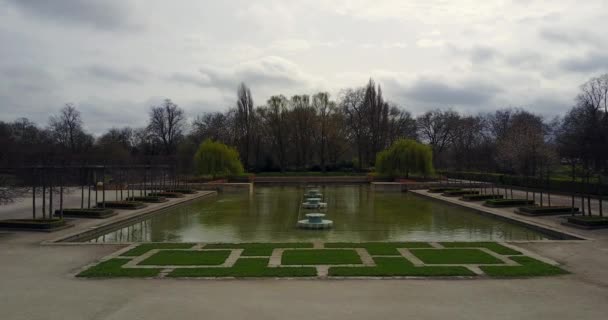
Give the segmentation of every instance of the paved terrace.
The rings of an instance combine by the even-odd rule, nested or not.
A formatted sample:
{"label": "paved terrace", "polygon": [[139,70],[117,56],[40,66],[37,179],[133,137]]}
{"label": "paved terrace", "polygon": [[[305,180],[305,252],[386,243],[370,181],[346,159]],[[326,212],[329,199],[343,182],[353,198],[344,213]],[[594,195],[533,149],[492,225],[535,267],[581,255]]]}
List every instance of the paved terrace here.
{"label": "paved terrace", "polygon": [[[73,274],[85,266],[124,247],[114,244],[41,245],[42,242],[94,227],[106,222],[98,220],[76,221],[76,227],[50,234],[25,232],[0,233],[0,306],[3,319],[169,319],[367,319],[374,318],[421,319],[605,319],[608,311],[608,230],[587,231],[571,230],[556,223],[555,218],[530,218],[526,217],[594,240],[567,241],[518,242],[517,245],[559,262],[573,275],[531,279],[443,280],[192,280],[166,279],[152,280],[120,279],[94,280],[73,278]],[[510,209],[496,209],[506,216]],[[14,209],[10,215],[19,215]],[[29,216],[29,210],[22,213]]]}

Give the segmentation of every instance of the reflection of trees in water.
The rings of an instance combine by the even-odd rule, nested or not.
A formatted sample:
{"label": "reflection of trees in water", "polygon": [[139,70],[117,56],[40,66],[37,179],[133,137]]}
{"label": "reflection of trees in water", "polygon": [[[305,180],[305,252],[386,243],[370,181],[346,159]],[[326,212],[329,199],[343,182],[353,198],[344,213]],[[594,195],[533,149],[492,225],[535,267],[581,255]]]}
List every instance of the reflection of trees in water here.
{"label": "reflection of trees in water", "polygon": [[437,241],[461,240],[540,239],[541,235],[531,230],[477,214],[462,208],[426,199],[408,193],[375,193],[366,184],[345,186],[319,186],[328,204],[327,218],[334,221],[335,229],[322,231],[296,229],[298,212],[304,191],[302,187],[256,187],[254,196],[238,193],[224,193],[214,199],[195,202],[186,206],[177,207],[157,216],[109,234],[99,241],[204,241],[309,241],[315,239],[333,241],[431,240]]}

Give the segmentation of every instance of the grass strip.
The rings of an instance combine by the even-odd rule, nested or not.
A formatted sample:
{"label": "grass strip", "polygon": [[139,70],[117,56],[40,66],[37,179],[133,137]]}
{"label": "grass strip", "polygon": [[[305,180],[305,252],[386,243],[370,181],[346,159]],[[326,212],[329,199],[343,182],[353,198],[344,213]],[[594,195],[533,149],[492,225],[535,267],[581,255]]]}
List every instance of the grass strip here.
{"label": "grass strip", "polygon": [[195,245],[191,243],[148,243],[144,244],[141,244],[134,248],[120,255],[123,256],[128,256],[130,257],[135,256],[139,256],[153,249],[187,249],[191,248]]}
{"label": "grass strip", "polygon": [[325,243],[325,248],[365,248],[370,255],[400,255],[396,248],[431,248],[432,246],[425,242],[370,242],[356,243],[338,242],[333,243]]}
{"label": "grass strip", "polygon": [[521,255],[522,253],[513,249],[507,247],[495,242],[441,242],[440,244],[445,247],[450,248],[485,248],[502,255]]}
{"label": "grass strip", "polygon": [[176,269],[169,274],[168,277],[314,277],[318,275],[315,267],[291,267],[269,268],[267,266],[270,259],[264,258],[242,258],[237,260],[235,264],[229,268],[188,268]]}
{"label": "grass strip", "polygon": [[503,262],[495,257],[478,249],[413,249],[409,251],[426,264],[502,264]]}
{"label": "grass strip", "polygon": [[78,274],[77,277],[86,277],[90,278],[99,277],[152,277],[156,276],[160,273],[161,269],[142,268],[138,269],[127,268],[122,268],[123,265],[130,261],[130,259],[118,258],[114,258],[100,263]]}
{"label": "grass strip", "polygon": [[465,267],[457,266],[435,266],[417,267],[403,257],[375,257],[374,260],[377,265],[376,267],[329,267],[329,276],[342,276],[346,277],[353,276],[426,276],[430,277],[437,276],[475,276],[473,272]]}
{"label": "grass strip", "polygon": [[284,251],[281,260],[281,265],[318,265],[341,264],[361,264],[362,262],[358,254],[355,250],[327,249],[313,249],[309,250],[288,250]]}
{"label": "grass strip", "polygon": [[208,249],[244,249],[241,255],[244,256],[270,256],[275,248],[312,248],[314,244],[310,243],[222,243],[218,244],[208,244],[203,248]]}
{"label": "grass strip", "polygon": [[522,265],[520,266],[481,266],[480,269],[490,276],[495,277],[521,277],[544,276],[567,274],[570,273],[563,269],[526,256],[518,256],[516,257],[511,257],[512,260]]}
{"label": "grass strip", "polygon": [[230,254],[231,251],[227,250],[217,251],[194,251],[172,250],[164,250],[156,253],[138,264],[141,265],[218,265],[223,264]]}

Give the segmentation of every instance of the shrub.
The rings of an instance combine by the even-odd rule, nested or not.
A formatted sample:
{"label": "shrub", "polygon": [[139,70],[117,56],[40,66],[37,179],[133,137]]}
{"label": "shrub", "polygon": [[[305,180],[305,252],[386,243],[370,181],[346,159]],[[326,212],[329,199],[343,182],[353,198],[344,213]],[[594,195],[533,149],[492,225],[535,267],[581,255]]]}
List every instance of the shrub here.
{"label": "shrub", "polygon": [[504,195],[500,195],[494,194],[495,195],[489,194],[466,194],[468,195],[463,195],[462,200],[471,201],[479,201],[497,199],[502,199]]}
{"label": "shrub", "polygon": [[[105,204],[105,208],[125,209],[132,210],[139,209],[145,207],[145,204],[141,202],[131,201],[106,201]],[[102,202],[98,202],[97,207],[98,208],[104,208],[104,203]]]}
{"label": "shrub", "polygon": [[493,207],[501,207],[520,206],[532,205],[534,204],[533,200],[519,199],[494,199],[492,200],[488,200],[484,203],[488,206]]}
{"label": "shrub", "polygon": [[447,196],[454,196],[473,195],[478,195],[479,193],[479,191],[466,190],[453,190],[449,191],[445,191],[442,195]]}
{"label": "shrub", "polygon": [[[89,218],[103,218],[115,215],[112,209],[106,208],[67,208],[63,210],[63,215],[66,216]],[[55,216],[60,216],[61,213],[59,209],[55,211]]]}
{"label": "shrub", "polygon": [[179,198],[184,197],[184,194],[176,192],[157,192],[153,193],[149,193],[148,196],[151,197],[155,197],[174,198]]}
{"label": "shrub", "polygon": [[166,198],[157,196],[137,196],[133,197],[129,197],[125,199],[128,201],[144,202],[155,203],[159,203],[168,201]]}
{"label": "shrub", "polygon": [[213,179],[219,175],[241,175],[244,170],[239,158],[239,154],[237,150],[219,142],[217,142],[207,139],[200,146],[194,157],[197,173],[203,175],[211,175]]}
{"label": "shrub", "polygon": [[543,207],[522,207],[517,210],[521,212],[532,215],[540,215],[561,214],[566,214],[574,212],[578,212],[579,210],[577,207],[573,208],[569,206],[547,206]]}
{"label": "shrub", "polygon": [[376,159],[376,169],[378,173],[393,176],[402,176],[409,177],[409,173],[417,173],[425,175],[433,174],[434,170],[432,164],[432,153],[431,148],[425,145],[409,139],[399,139],[388,149],[378,153]]}
{"label": "shrub", "polygon": [[593,227],[608,227],[608,218],[606,217],[592,216],[579,216],[575,217],[568,217],[567,220],[570,223],[578,225]]}

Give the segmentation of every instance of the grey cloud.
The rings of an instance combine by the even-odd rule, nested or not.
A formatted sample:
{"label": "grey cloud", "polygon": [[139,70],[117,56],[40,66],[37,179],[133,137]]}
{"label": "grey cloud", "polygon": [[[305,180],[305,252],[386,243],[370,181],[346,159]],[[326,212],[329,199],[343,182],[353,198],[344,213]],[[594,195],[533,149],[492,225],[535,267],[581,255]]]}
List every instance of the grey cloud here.
{"label": "grey cloud", "polygon": [[608,54],[597,52],[593,52],[595,53],[590,53],[582,57],[573,58],[565,59],[559,62],[559,66],[564,70],[574,72],[578,72],[587,73],[607,71],[608,69]]}
{"label": "grey cloud", "polygon": [[547,41],[557,43],[568,45],[583,44],[592,44],[596,42],[597,38],[592,34],[586,31],[580,30],[563,30],[551,28],[542,28],[539,34],[541,38]]}
{"label": "grey cloud", "polygon": [[89,78],[102,81],[132,83],[138,83],[142,81],[142,77],[149,75],[149,74],[145,69],[139,68],[123,69],[125,68],[116,68],[105,65],[95,64],[80,68],[75,69],[75,75],[85,79]]}
{"label": "grey cloud", "polygon": [[258,86],[266,86],[279,85],[283,86],[304,85],[308,85],[312,83],[312,78],[304,73],[293,63],[285,59],[274,56],[269,56],[257,60],[249,61],[239,64],[232,68],[219,68],[206,66],[199,69],[199,74],[185,73],[174,73],[169,79],[178,82],[195,85],[202,87],[213,87],[224,89],[234,90],[240,82],[252,83]]}
{"label": "grey cloud", "polygon": [[459,85],[452,85],[439,81],[426,79],[422,79],[417,81],[412,85],[403,91],[406,98],[426,103],[444,105],[478,105],[483,104],[491,100],[495,95],[501,91],[499,88],[478,82],[470,82]]}
{"label": "grey cloud", "polygon": [[21,12],[27,14],[54,22],[63,23],[79,24],[101,29],[115,29],[130,26],[130,19],[131,8],[127,1],[121,0],[21,0],[6,0]]}
{"label": "grey cloud", "polygon": [[479,46],[474,48],[471,50],[471,58],[472,62],[477,63],[483,63],[491,60],[497,56],[498,54],[496,50],[492,48],[483,46]]}

